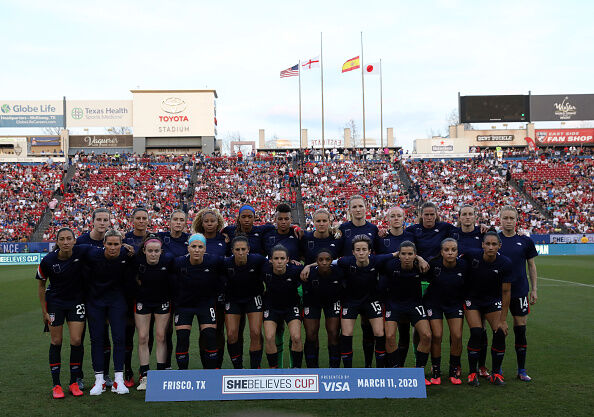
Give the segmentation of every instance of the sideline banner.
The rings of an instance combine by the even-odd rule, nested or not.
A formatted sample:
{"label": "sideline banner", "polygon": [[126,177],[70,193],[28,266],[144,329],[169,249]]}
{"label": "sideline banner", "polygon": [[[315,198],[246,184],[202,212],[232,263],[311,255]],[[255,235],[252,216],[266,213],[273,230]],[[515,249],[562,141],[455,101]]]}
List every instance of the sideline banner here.
{"label": "sideline banner", "polygon": [[335,399],[358,398],[426,398],[426,392],[423,368],[331,368],[329,369],[246,369],[149,371],[145,401],[185,401],[230,400],[295,399]]}
{"label": "sideline banner", "polygon": [[27,254],[0,254],[0,265],[24,265],[39,264],[41,260],[46,254],[36,253],[31,253]]}

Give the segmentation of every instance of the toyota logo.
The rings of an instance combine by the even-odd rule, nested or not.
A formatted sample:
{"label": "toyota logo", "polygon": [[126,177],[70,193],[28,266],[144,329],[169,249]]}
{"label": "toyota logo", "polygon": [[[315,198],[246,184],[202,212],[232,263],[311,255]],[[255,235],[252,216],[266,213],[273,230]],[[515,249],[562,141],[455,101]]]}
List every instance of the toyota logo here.
{"label": "toyota logo", "polygon": [[179,98],[175,97],[165,98],[161,103],[161,108],[165,113],[175,114],[183,112],[187,108],[185,101]]}

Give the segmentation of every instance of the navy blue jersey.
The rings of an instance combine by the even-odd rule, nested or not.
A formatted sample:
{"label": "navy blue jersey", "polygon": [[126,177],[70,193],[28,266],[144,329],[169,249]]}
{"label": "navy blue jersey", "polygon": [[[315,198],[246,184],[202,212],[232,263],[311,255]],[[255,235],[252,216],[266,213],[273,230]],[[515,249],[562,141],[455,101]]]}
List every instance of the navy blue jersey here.
{"label": "navy blue jersey", "polygon": [[309,274],[308,281],[303,284],[303,295],[305,303],[311,305],[322,305],[329,302],[335,302],[339,300],[343,289],[344,279],[344,274],[341,268],[337,265],[331,265],[330,270],[328,274],[321,274],[317,266],[312,267]]}
{"label": "navy blue jersey", "polygon": [[401,243],[407,240],[414,243],[415,241],[414,235],[410,233],[405,231],[401,234],[397,236],[394,235],[389,232],[383,238],[378,236],[374,239],[374,247],[375,253],[379,254],[383,254],[392,253],[399,251]]}
{"label": "navy blue jersey", "polygon": [[301,252],[305,258],[305,264],[309,265],[315,262],[317,253],[321,248],[328,249],[331,253],[332,259],[336,259],[342,251],[342,239],[335,239],[333,235],[330,235],[326,238],[318,238],[314,237],[314,232],[305,232],[300,242],[301,244]]}
{"label": "navy blue jersey", "polygon": [[237,301],[261,295],[263,295],[264,289],[262,274],[262,267],[270,262],[262,255],[254,254],[248,254],[246,264],[240,266],[236,265],[234,256],[229,257],[224,260],[223,273],[225,284],[225,300],[230,300]]}
{"label": "navy blue jersey", "polygon": [[133,270],[135,272],[136,284],[135,299],[137,302],[150,303],[159,303],[171,300],[171,292],[172,270],[171,268],[174,257],[171,253],[162,253],[156,265],[148,265],[145,254],[139,254],[135,259]]}
{"label": "navy blue jersey", "polygon": [[204,254],[202,263],[197,265],[191,265],[189,254],[176,258],[173,262],[173,270],[175,274],[173,279],[174,289],[174,298],[176,307],[187,307],[194,308],[200,305],[202,302],[217,298],[222,292],[223,288],[221,276],[223,262],[224,258],[208,254]]}
{"label": "navy blue jersey", "polygon": [[499,235],[502,241],[502,245],[499,252],[509,258],[512,263],[512,280],[511,297],[524,297],[529,291],[529,284],[527,276],[526,265],[527,260],[531,259],[538,256],[534,243],[530,237],[525,236],[521,236],[517,234],[511,237],[505,237],[501,231]]}
{"label": "navy blue jersey", "polygon": [[450,268],[444,267],[441,257],[437,257],[434,261],[430,263],[430,269],[425,279],[430,282],[429,286],[424,297],[426,304],[430,305],[439,306],[442,310],[446,311],[454,309],[460,309],[464,302],[466,291],[466,284],[467,264],[464,259],[458,259],[454,267]]}
{"label": "navy blue jersey", "polygon": [[378,227],[368,221],[367,220],[363,226],[355,226],[351,221],[343,223],[339,227],[340,232],[341,230],[342,236],[341,238],[342,242],[342,251],[341,256],[348,256],[352,255],[352,241],[355,236],[363,234],[368,236],[371,240],[372,246],[374,241],[378,234]]}
{"label": "navy blue jersey", "polygon": [[502,300],[502,283],[511,283],[512,279],[512,266],[509,258],[498,253],[494,262],[486,262],[483,258],[483,250],[477,251],[470,250],[465,253],[463,257],[467,264],[467,283],[466,298],[472,300],[479,305],[484,305]]}
{"label": "navy blue jersey", "polygon": [[229,249],[227,244],[223,235],[218,232],[215,237],[206,239],[206,253],[217,256],[224,257],[230,254]]}
{"label": "navy blue jersey", "polygon": [[133,231],[131,231],[126,233],[122,243],[124,243],[128,244],[134,247],[135,251],[135,253],[139,253],[142,246],[142,243],[145,237],[146,236],[139,236],[135,235]]}
{"label": "navy blue jersey", "polygon": [[72,256],[65,260],[58,259],[58,249],[47,254],[41,261],[37,270],[36,279],[44,281],[49,280],[50,286],[46,292],[46,299],[57,302],[70,303],[80,302],[83,298],[84,292],[84,278],[82,272],[84,264],[81,253],[85,252],[85,248],[79,246],[75,246],[72,251]]}
{"label": "navy blue jersey", "polygon": [[250,248],[250,252],[256,254],[266,255],[263,244],[263,238],[265,234],[275,229],[274,225],[267,223],[268,224],[257,226],[253,226],[249,233],[237,233],[237,226],[235,225],[226,226],[221,232],[227,234],[232,241],[235,236],[244,236],[248,238]]}
{"label": "navy blue jersey", "polygon": [[440,254],[441,242],[446,238],[450,237],[455,228],[454,226],[446,222],[438,222],[431,228],[426,228],[419,224],[412,225],[406,228],[406,232],[413,234],[415,238],[415,243],[417,247],[417,254],[422,257],[427,261]]}
{"label": "navy blue jersey", "polygon": [[454,238],[458,243],[458,254],[464,254],[468,249],[475,250],[482,250],[482,243],[484,235],[480,230],[480,226],[475,226],[471,232],[464,232],[458,227],[454,228],[452,232],[450,237]]}
{"label": "navy blue jersey", "polygon": [[289,252],[289,259],[294,260],[301,261],[300,252],[300,243],[298,238],[294,234],[293,230],[290,229],[288,233],[284,234],[280,234],[277,230],[273,230],[269,232],[264,236],[263,240],[264,244],[264,248],[267,256],[271,257],[271,251],[273,247],[277,245],[281,245],[285,247]]}
{"label": "navy blue jersey", "polygon": [[262,276],[266,286],[264,297],[264,303],[266,307],[280,310],[284,310],[290,307],[295,306],[300,304],[300,298],[298,292],[298,288],[301,283],[300,276],[303,266],[299,266],[292,264],[288,264],[285,273],[281,275],[276,275],[273,271],[272,264],[268,263],[263,266],[262,271]]}
{"label": "navy blue jersey", "polygon": [[103,239],[99,240],[92,239],[90,235],[90,232],[86,232],[81,235],[76,239],[76,244],[74,245],[81,245],[85,244],[90,245],[101,248],[105,245]]}
{"label": "navy blue jersey", "polygon": [[391,258],[383,267],[379,287],[386,300],[396,303],[422,305],[422,288],[421,281],[425,279],[415,264],[411,270],[403,269],[399,258]]}
{"label": "navy blue jersey", "polygon": [[345,277],[345,284],[344,299],[349,301],[360,302],[377,295],[378,273],[385,263],[394,258],[392,254],[384,254],[382,255],[369,255],[369,264],[364,267],[357,266],[356,259],[354,256],[346,256],[338,259],[337,264],[343,270]]}
{"label": "navy blue jersey", "polygon": [[163,241],[162,251],[166,253],[170,253],[174,257],[182,256],[188,253],[187,248],[187,242],[190,235],[182,231],[180,237],[175,238],[171,236],[170,232],[159,232],[158,235]]}
{"label": "navy blue jersey", "polygon": [[128,280],[130,276],[130,265],[133,261],[132,257],[128,256],[128,250],[122,247],[119,256],[113,259],[107,259],[105,256],[105,249],[87,245],[79,245],[78,247],[82,249],[81,256],[85,263],[89,268],[89,274],[86,281],[87,293],[87,299],[107,299],[118,294],[124,294],[129,285]]}

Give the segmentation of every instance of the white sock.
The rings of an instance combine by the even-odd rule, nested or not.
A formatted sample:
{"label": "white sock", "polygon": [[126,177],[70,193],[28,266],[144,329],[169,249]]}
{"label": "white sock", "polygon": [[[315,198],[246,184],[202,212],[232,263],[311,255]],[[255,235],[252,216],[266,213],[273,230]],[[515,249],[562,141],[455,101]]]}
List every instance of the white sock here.
{"label": "white sock", "polygon": [[95,384],[101,385],[104,383],[105,383],[103,372],[100,372],[95,374]]}
{"label": "white sock", "polygon": [[115,381],[122,382],[124,381],[123,376],[123,372],[115,372]]}

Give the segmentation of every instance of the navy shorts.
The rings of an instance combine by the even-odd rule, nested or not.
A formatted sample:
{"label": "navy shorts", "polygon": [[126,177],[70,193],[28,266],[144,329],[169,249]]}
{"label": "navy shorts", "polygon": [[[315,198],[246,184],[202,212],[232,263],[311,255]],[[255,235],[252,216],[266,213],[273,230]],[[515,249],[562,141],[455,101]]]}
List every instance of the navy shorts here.
{"label": "navy shorts", "polygon": [[49,315],[49,325],[53,327],[63,326],[64,321],[71,322],[84,322],[86,318],[86,313],[85,304],[82,302],[79,303],[65,304],[49,300],[46,305],[47,311]]}
{"label": "navy shorts", "polygon": [[323,303],[308,302],[308,300],[304,300],[304,319],[310,319],[319,320],[323,310],[325,318],[336,318],[340,317],[341,309],[341,305],[340,300],[327,301]]}
{"label": "navy shorts", "polygon": [[441,320],[445,317],[447,319],[464,318],[464,311],[462,303],[459,308],[453,307],[444,307],[439,305],[433,304],[427,304],[426,307],[427,318],[430,320]]}
{"label": "navy shorts", "polygon": [[498,311],[501,311],[502,307],[502,300],[484,301],[476,301],[471,299],[467,299],[464,306],[465,310],[478,310],[482,314],[487,314]]}
{"label": "navy shorts", "polygon": [[214,303],[193,308],[183,307],[178,307],[175,309],[174,320],[174,326],[192,325],[194,316],[196,316],[200,325],[209,324],[216,324],[216,305]]}
{"label": "navy shorts", "polygon": [[289,308],[283,309],[265,308],[263,315],[263,321],[273,321],[277,323],[277,324],[281,324],[283,321],[288,324],[290,322],[294,320],[302,320],[302,316],[300,308],[296,305]]}
{"label": "navy shorts", "polygon": [[367,300],[362,302],[343,301],[342,305],[341,314],[341,318],[346,319],[356,319],[359,314],[368,319],[382,318],[383,314],[383,307],[379,300]]}
{"label": "navy shorts", "polygon": [[262,295],[251,297],[238,300],[229,300],[225,302],[224,308],[225,314],[234,314],[241,315],[249,313],[259,313],[263,312]]}
{"label": "navy shorts", "polygon": [[419,304],[388,302],[386,304],[385,321],[404,322],[410,322],[410,324],[414,326],[418,321],[427,319],[427,314],[424,305]]}
{"label": "navy shorts", "polygon": [[512,316],[524,316],[528,315],[530,311],[530,307],[528,298],[528,294],[520,297],[511,297],[510,302],[509,310]]}
{"label": "navy shorts", "polygon": [[143,315],[152,314],[167,314],[171,312],[171,305],[169,301],[164,301],[160,303],[145,303],[138,301],[135,304],[135,314]]}

